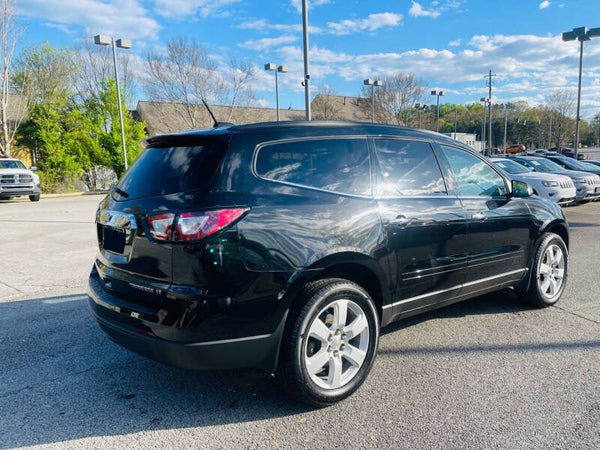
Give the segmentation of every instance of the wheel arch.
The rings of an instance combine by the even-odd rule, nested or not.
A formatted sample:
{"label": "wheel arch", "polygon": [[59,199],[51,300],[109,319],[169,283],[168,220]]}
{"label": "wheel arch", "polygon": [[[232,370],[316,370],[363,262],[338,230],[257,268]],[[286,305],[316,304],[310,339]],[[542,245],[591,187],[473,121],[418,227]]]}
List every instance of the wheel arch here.
{"label": "wheel arch", "polygon": [[357,284],[367,291],[375,304],[381,319],[382,307],[390,301],[390,293],[385,290],[387,278],[379,263],[367,255],[351,252],[345,252],[326,257],[314,263],[309,267],[301,271],[296,272],[290,279],[288,291],[291,300],[290,305],[298,300],[297,295],[305,284],[322,279],[331,278],[342,278]]}

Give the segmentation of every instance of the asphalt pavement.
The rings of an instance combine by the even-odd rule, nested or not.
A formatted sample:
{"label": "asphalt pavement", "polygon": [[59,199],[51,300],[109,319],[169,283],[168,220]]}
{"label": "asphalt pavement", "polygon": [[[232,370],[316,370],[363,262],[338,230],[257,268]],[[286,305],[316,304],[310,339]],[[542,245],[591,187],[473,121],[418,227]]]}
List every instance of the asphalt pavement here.
{"label": "asphalt pavement", "polygon": [[384,330],[374,367],[364,386],[348,400],[326,409],[310,409],[283,396],[270,376],[257,371],[192,372],[166,366],[130,353],[108,340],[91,317],[86,305],[85,286],[95,251],[94,212],[101,196],[42,199],[38,204],[25,201],[0,202],[0,355],[0,448],[250,448],[536,448],[600,448],[600,273],[600,202],[566,208],[571,230],[569,280],[564,296],[555,307],[535,311],[520,304],[509,289],[396,323]]}

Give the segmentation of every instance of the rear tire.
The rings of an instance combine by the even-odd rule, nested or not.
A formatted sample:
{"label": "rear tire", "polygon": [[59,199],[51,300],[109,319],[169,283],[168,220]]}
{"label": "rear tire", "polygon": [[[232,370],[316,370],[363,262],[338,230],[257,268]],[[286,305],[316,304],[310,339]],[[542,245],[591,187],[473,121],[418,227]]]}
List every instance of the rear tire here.
{"label": "rear tire", "polygon": [[358,285],[347,280],[330,278],[309,283],[299,295],[297,307],[292,309],[282,345],[277,377],[285,390],[291,395],[308,404],[319,407],[328,406],[349,396],[361,386],[371,369],[376,353],[379,335],[379,323],[376,309],[368,293]]}
{"label": "rear tire", "polygon": [[564,242],[559,235],[552,233],[547,233],[542,236],[539,246],[536,251],[532,268],[532,273],[529,287],[526,291],[519,294],[522,299],[531,305],[537,307],[547,307],[555,304],[560,298],[564,290],[566,284],[568,272],[568,251]]}
{"label": "rear tire", "polygon": [[35,202],[39,201],[40,199],[40,194],[36,194],[32,195],[29,195],[29,197],[30,201]]}

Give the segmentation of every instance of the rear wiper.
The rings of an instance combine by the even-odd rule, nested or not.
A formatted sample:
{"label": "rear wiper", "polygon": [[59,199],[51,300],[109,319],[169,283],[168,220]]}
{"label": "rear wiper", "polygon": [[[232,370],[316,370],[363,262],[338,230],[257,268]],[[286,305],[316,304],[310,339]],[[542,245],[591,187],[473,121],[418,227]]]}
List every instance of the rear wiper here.
{"label": "rear wiper", "polygon": [[111,189],[112,192],[115,192],[124,198],[128,198],[129,196],[129,194],[118,187],[116,186],[112,186]]}

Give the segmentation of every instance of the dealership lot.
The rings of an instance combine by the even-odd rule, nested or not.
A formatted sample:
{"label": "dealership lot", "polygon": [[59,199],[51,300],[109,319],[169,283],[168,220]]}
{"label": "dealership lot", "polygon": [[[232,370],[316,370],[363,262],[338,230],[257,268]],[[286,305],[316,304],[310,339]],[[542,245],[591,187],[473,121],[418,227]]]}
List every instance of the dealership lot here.
{"label": "dealership lot", "polygon": [[600,201],[565,209],[571,228],[571,257],[567,290],[556,307],[534,311],[519,304],[510,290],[490,295],[400,322],[384,330],[374,368],[364,386],[352,398],[329,408],[314,411],[282,397],[270,376],[254,371],[194,373],[162,365],[134,355],[108,341],[88,312],[85,300],[85,286],[95,251],[94,213],[100,196],[43,198],[38,204],[27,201],[0,202],[0,222],[2,229],[0,271],[0,351],[4,357],[0,372],[0,448],[40,445],[54,448],[189,447],[212,448],[333,447],[460,448],[596,448],[600,447],[600,292],[598,288],[600,248]]}

